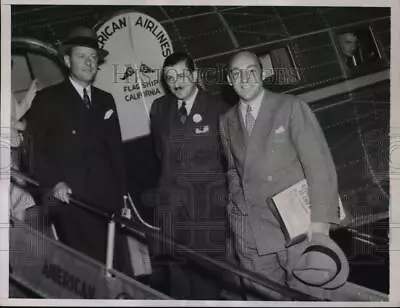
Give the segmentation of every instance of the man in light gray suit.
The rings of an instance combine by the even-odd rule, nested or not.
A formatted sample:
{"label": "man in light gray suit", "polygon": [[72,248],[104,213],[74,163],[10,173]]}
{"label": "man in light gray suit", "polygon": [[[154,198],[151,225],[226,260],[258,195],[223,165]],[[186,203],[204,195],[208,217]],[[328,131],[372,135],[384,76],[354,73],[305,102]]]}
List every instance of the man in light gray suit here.
{"label": "man in light gray suit", "polygon": [[[231,227],[236,241],[236,250],[242,266],[250,270],[264,275],[272,280],[318,297],[327,297],[326,291],[320,288],[300,285],[292,276],[293,256],[304,248],[305,241],[286,248],[285,237],[279,221],[271,209],[271,197],[305,178],[309,186],[309,194],[312,207],[310,229],[308,235],[309,240],[315,232],[329,235],[330,223],[339,223],[337,176],[329,148],[318,122],[308,105],[295,96],[273,93],[264,88],[262,82],[265,76],[257,56],[250,52],[242,51],[235,55],[229,63],[228,81],[240,98],[240,102],[221,117],[220,128],[224,149],[228,162],[229,203],[227,209]],[[271,291],[272,299],[286,299]]]}

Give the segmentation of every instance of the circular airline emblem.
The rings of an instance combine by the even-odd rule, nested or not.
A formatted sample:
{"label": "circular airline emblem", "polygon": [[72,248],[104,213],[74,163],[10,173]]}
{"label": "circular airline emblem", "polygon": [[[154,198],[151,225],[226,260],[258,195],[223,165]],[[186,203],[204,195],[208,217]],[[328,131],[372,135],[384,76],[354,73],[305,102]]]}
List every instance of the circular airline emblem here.
{"label": "circular airline emblem", "polygon": [[108,51],[109,55],[105,58],[105,62],[101,64],[95,80],[94,85],[112,94],[116,103],[123,141],[149,134],[150,130],[149,121],[149,112],[152,102],[164,94],[161,82],[162,66],[165,58],[173,52],[172,42],[164,28],[157,20],[145,14],[137,12],[128,12],[113,16],[96,28],[99,46]]}
{"label": "circular airline emblem", "polygon": [[202,119],[201,115],[196,113],[196,114],[193,115],[193,122],[195,123],[199,123],[203,120]]}

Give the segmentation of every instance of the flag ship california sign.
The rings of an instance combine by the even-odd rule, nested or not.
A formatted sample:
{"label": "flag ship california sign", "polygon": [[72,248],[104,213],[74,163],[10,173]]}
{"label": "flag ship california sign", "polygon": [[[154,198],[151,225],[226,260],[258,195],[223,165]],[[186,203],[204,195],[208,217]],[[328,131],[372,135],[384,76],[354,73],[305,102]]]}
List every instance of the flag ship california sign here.
{"label": "flag ship california sign", "polygon": [[110,52],[104,63],[100,65],[94,85],[112,94],[116,102],[121,129],[122,137],[124,141],[147,135],[150,131],[149,120],[149,111],[153,101],[164,94],[161,82],[162,66],[165,58],[173,52],[172,42],[163,26],[153,18],[145,14],[137,12],[128,12],[115,15],[96,27],[100,47]]}

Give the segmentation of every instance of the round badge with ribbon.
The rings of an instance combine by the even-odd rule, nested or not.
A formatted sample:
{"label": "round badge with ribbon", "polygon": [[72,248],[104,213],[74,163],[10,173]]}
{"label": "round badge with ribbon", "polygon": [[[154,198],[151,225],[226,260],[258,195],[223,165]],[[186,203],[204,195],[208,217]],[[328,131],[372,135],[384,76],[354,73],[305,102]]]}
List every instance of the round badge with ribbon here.
{"label": "round badge with ribbon", "polygon": [[193,122],[196,123],[200,123],[202,120],[202,116],[199,114],[197,113],[193,115]]}

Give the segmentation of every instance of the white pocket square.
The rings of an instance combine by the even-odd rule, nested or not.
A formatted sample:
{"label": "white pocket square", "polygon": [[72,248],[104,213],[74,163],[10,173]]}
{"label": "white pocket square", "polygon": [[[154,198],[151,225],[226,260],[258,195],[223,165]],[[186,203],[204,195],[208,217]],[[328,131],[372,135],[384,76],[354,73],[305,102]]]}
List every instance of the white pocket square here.
{"label": "white pocket square", "polygon": [[109,109],[105,114],[104,118],[105,120],[109,119],[114,112],[113,109]]}
{"label": "white pocket square", "polygon": [[197,128],[195,129],[195,133],[198,134],[205,133],[209,131],[209,126],[207,125],[205,126],[204,126],[201,128]]}
{"label": "white pocket square", "polygon": [[285,132],[285,128],[282,126],[281,126],[275,130],[275,131],[276,134],[280,134],[284,132]]}

